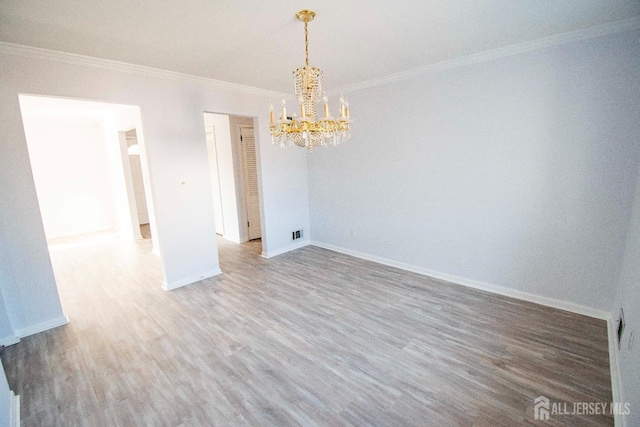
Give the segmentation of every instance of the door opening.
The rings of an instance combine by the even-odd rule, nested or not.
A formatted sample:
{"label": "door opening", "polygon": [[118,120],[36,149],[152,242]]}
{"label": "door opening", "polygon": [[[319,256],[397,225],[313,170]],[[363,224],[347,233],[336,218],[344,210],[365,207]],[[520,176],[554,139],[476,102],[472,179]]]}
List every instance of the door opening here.
{"label": "door opening", "polygon": [[226,240],[236,243],[241,243],[262,238],[258,173],[259,159],[254,132],[254,118],[204,112],[205,130],[211,178],[214,220],[216,224],[216,233]]}
{"label": "door opening", "polygon": [[[157,253],[154,210],[151,196],[139,107],[69,99],[20,95],[19,99],[28,152],[41,218],[60,297],[66,312],[75,318],[82,318],[86,313],[85,306],[86,298],[110,298],[125,291],[121,283],[137,283],[133,281],[104,280],[110,276],[120,278],[158,267],[161,261],[149,253]],[[151,240],[139,241],[141,220],[150,225],[148,234]],[[135,164],[129,151],[139,151]],[[137,207],[136,197],[142,201]],[[142,194],[135,195],[135,188]]]}
{"label": "door opening", "polygon": [[135,128],[125,132],[125,137],[129,167],[130,171],[132,188],[136,209],[138,225],[141,239],[151,239],[151,231],[149,210],[146,195],[148,185],[145,185],[141,156],[141,152],[136,130]]}
{"label": "door opening", "polygon": [[[77,100],[21,95],[20,103],[28,150],[46,238],[49,246],[84,243],[115,238],[129,240],[140,238],[139,223],[154,223],[152,208],[147,208],[150,195],[148,184],[148,172],[144,155],[140,114],[139,107]],[[132,162],[129,150],[138,152],[137,161]]]}

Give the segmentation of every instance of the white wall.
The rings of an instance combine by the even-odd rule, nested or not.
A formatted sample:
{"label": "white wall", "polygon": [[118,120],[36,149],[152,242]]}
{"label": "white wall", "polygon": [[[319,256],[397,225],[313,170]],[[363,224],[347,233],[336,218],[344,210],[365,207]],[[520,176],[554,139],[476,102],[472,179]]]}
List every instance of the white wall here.
{"label": "white wall", "polygon": [[[6,346],[14,344],[18,342],[18,338],[16,337],[12,326],[10,322],[5,304],[5,300],[0,287],[0,345]],[[8,274],[0,269],[0,281],[4,280],[4,276]],[[1,266],[5,269],[5,264]]]}
{"label": "white wall", "polygon": [[145,191],[143,182],[141,161],[139,155],[128,155],[132,177],[133,187],[137,211],[139,224],[149,224],[149,215],[145,195]]}
{"label": "white wall", "polygon": [[207,111],[223,111],[233,114],[257,117],[263,125],[257,128],[258,154],[261,160],[260,177],[264,231],[263,246],[266,253],[284,251],[291,245],[290,230],[293,223],[301,223],[308,227],[308,193],[306,183],[306,153],[302,150],[281,150],[271,145],[267,126],[269,98],[276,95],[208,81],[114,63],[3,45],[0,55],[0,118],[2,129],[0,136],[0,197],[3,207],[0,211],[0,222],[6,224],[2,245],[7,245],[14,272],[2,289],[5,297],[18,312],[16,328],[32,326],[42,321],[59,319],[62,315],[45,239],[30,168],[18,99],[20,93],[67,97],[141,106],[146,156],[149,165],[157,231],[166,287],[170,288],[192,282],[219,271],[202,112]]}
{"label": "white wall", "polygon": [[17,409],[12,407],[13,403],[13,394],[9,387],[3,366],[0,360],[0,426],[7,427],[12,427],[19,424],[12,424],[15,422],[12,417],[12,412]]}
{"label": "white wall", "polygon": [[[142,120],[139,113],[139,108],[136,109],[138,113],[136,122],[135,129],[126,133],[131,133],[135,132],[139,155],[137,156],[140,163],[142,178],[142,182],[144,194],[144,200],[146,207],[147,218],[149,222],[150,232],[152,240],[152,253],[157,256],[160,256],[160,247],[157,224],[157,219],[155,214],[154,201],[150,172],[151,166],[148,157],[142,124]],[[137,215],[137,206],[135,214]],[[131,162],[128,164],[131,166]]]}
{"label": "white wall", "polygon": [[[628,233],[625,253],[613,310],[614,318],[617,322],[620,308],[623,308],[626,326],[622,338],[619,353],[616,346],[616,355],[619,367],[622,386],[622,401],[630,402],[632,412],[626,418],[626,426],[640,426],[640,336],[640,295],[640,175],[636,187],[633,214]],[[632,342],[631,336],[632,332],[635,337]]]}
{"label": "white wall", "polygon": [[[213,200],[213,208],[216,232],[223,237],[225,233],[224,228],[223,209],[222,204],[221,189],[218,165],[217,149],[216,144],[216,135],[214,126],[205,126],[207,145],[209,169],[211,180],[211,184]],[[206,118],[207,113],[205,113]]]}
{"label": "white wall", "polygon": [[126,203],[128,211],[129,226],[131,230],[130,240],[135,240],[142,239],[139,226],[140,222],[137,209],[136,200],[130,161],[128,153],[127,141],[125,132],[121,131],[117,132],[119,153],[122,166],[122,173],[124,180],[124,196],[126,196]]}
{"label": "white wall", "polygon": [[[131,173],[133,190],[139,224],[148,224],[150,221],[145,192],[143,173],[140,155],[137,154],[127,156]],[[127,149],[134,144],[139,148],[135,128],[125,133]]]}
{"label": "white wall", "polygon": [[[6,305],[6,300],[1,290],[13,280],[13,267],[12,267],[8,249],[6,245],[0,245],[0,345],[9,345],[16,342],[17,337],[11,324]],[[3,241],[2,236],[3,231],[0,223],[0,241]]]}
{"label": "white wall", "polygon": [[110,169],[109,154],[104,136],[104,131],[99,121],[93,120],[31,117],[27,115],[24,119],[24,128],[45,232],[48,239],[89,233],[106,230],[115,230],[118,226],[115,198],[112,186],[112,173]]}
{"label": "white wall", "polygon": [[607,311],[612,309],[614,288],[620,267],[640,153],[640,103],[640,48],[638,31],[554,47],[366,89],[349,94],[354,123],[352,140],[341,147],[315,150],[309,161],[310,208],[313,240],[472,281],[477,281]]}
{"label": "white wall", "polygon": [[[4,256],[2,280],[0,284],[8,316],[15,336],[22,336],[38,329],[43,330],[66,321],[62,311],[54,279],[31,171],[18,100],[18,91],[7,91],[6,84],[12,80],[7,77],[0,80],[0,121],[2,128],[0,135],[0,157],[2,164],[0,168],[0,199],[2,206],[0,210],[0,245],[3,249]],[[0,66],[0,75],[9,76],[5,67]]]}
{"label": "white wall", "polygon": [[[235,162],[230,131],[229,115],[204,113],[205,127],[213,127],[215,136],[214,140],[207,141],[209,152],[215,150],[217,158],[217,165],[221,210],[224,226],[223,238],[240,244],[240,227],[238,213],[238,207],[236,195],[237,187],[241,183],[236,183],[235,172]],[[216,173],[211,168],[210,166],[210,173]]]}

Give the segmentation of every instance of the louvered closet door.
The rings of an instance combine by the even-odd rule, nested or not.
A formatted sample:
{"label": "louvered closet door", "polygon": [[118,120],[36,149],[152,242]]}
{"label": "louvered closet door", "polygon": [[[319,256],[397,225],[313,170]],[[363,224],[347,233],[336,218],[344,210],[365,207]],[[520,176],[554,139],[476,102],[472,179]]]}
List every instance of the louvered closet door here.
{"label": "louvered closet door", "polygon": [[254,128],[243,127],[240,129],[243,159],[243,164],[245,187],[245,193],[247,213],[249,240],[261,238],[260,215],[259,204],[256,156],[254,133]]}

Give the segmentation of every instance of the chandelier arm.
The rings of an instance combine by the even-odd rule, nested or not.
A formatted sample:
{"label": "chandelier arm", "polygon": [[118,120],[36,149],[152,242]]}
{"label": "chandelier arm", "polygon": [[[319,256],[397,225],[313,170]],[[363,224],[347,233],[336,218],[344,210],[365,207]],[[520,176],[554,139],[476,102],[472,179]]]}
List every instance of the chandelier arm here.
{"label": "chandelier arm", "polygon": [[[300,103],[300,119],[293,113],[293,119],[289,119],[285,107],[285,102],[283,98],[280,118],[276,123],[271,105],[270,110],[270,127],[272,143],[284,147],[290,146],[306,147],[310,153],[317,146],[337,145],[350,139],[351,121],[349,115],[348,102],[341,97],[340,102],[340,117],[335,119],[329,115],[327,100],[322,90],[322,70],[309,65],[309,55],[308,23],[314,19],[315,12],[308,10],[302,10],[296,14],[296,18],[304,23],[305,53],[305,65],[293,71],[294,81],[294,92]],[[324,117],[317,119],[316,106],[321,97],[324,101]]]}

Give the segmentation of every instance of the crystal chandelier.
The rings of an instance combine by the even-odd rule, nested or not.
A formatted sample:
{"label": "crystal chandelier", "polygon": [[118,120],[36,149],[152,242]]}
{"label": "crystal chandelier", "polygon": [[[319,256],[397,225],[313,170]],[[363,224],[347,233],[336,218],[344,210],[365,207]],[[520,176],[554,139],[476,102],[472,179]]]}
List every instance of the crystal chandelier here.
{"label": "crystal chandelier", "polygon": [[[304,23],[306,65],[293,71],[294,83],[294,93],[300,105],[300,117],[295,112],[292,117],[287,115],[286,102],[282,99],[282,108],[278,120],[275,120],[274,115],[273,105],[270,106],[270,127],[272,138],[272,144],[284,147],[296,146],[305,147],[311,152],[315,146],[336,145],[350,138],[350,120],[348,103],[342,96],[340,99],[339,118],[334,118],[330,115],[327,96],[322,89],[323,71],[309,65],[308,23],[314,19],[315,12],[308,10],[302,10],[296,14],[296,18]],[[318,118],[316,107],[322,100],[324,104],[323,116]]]}

